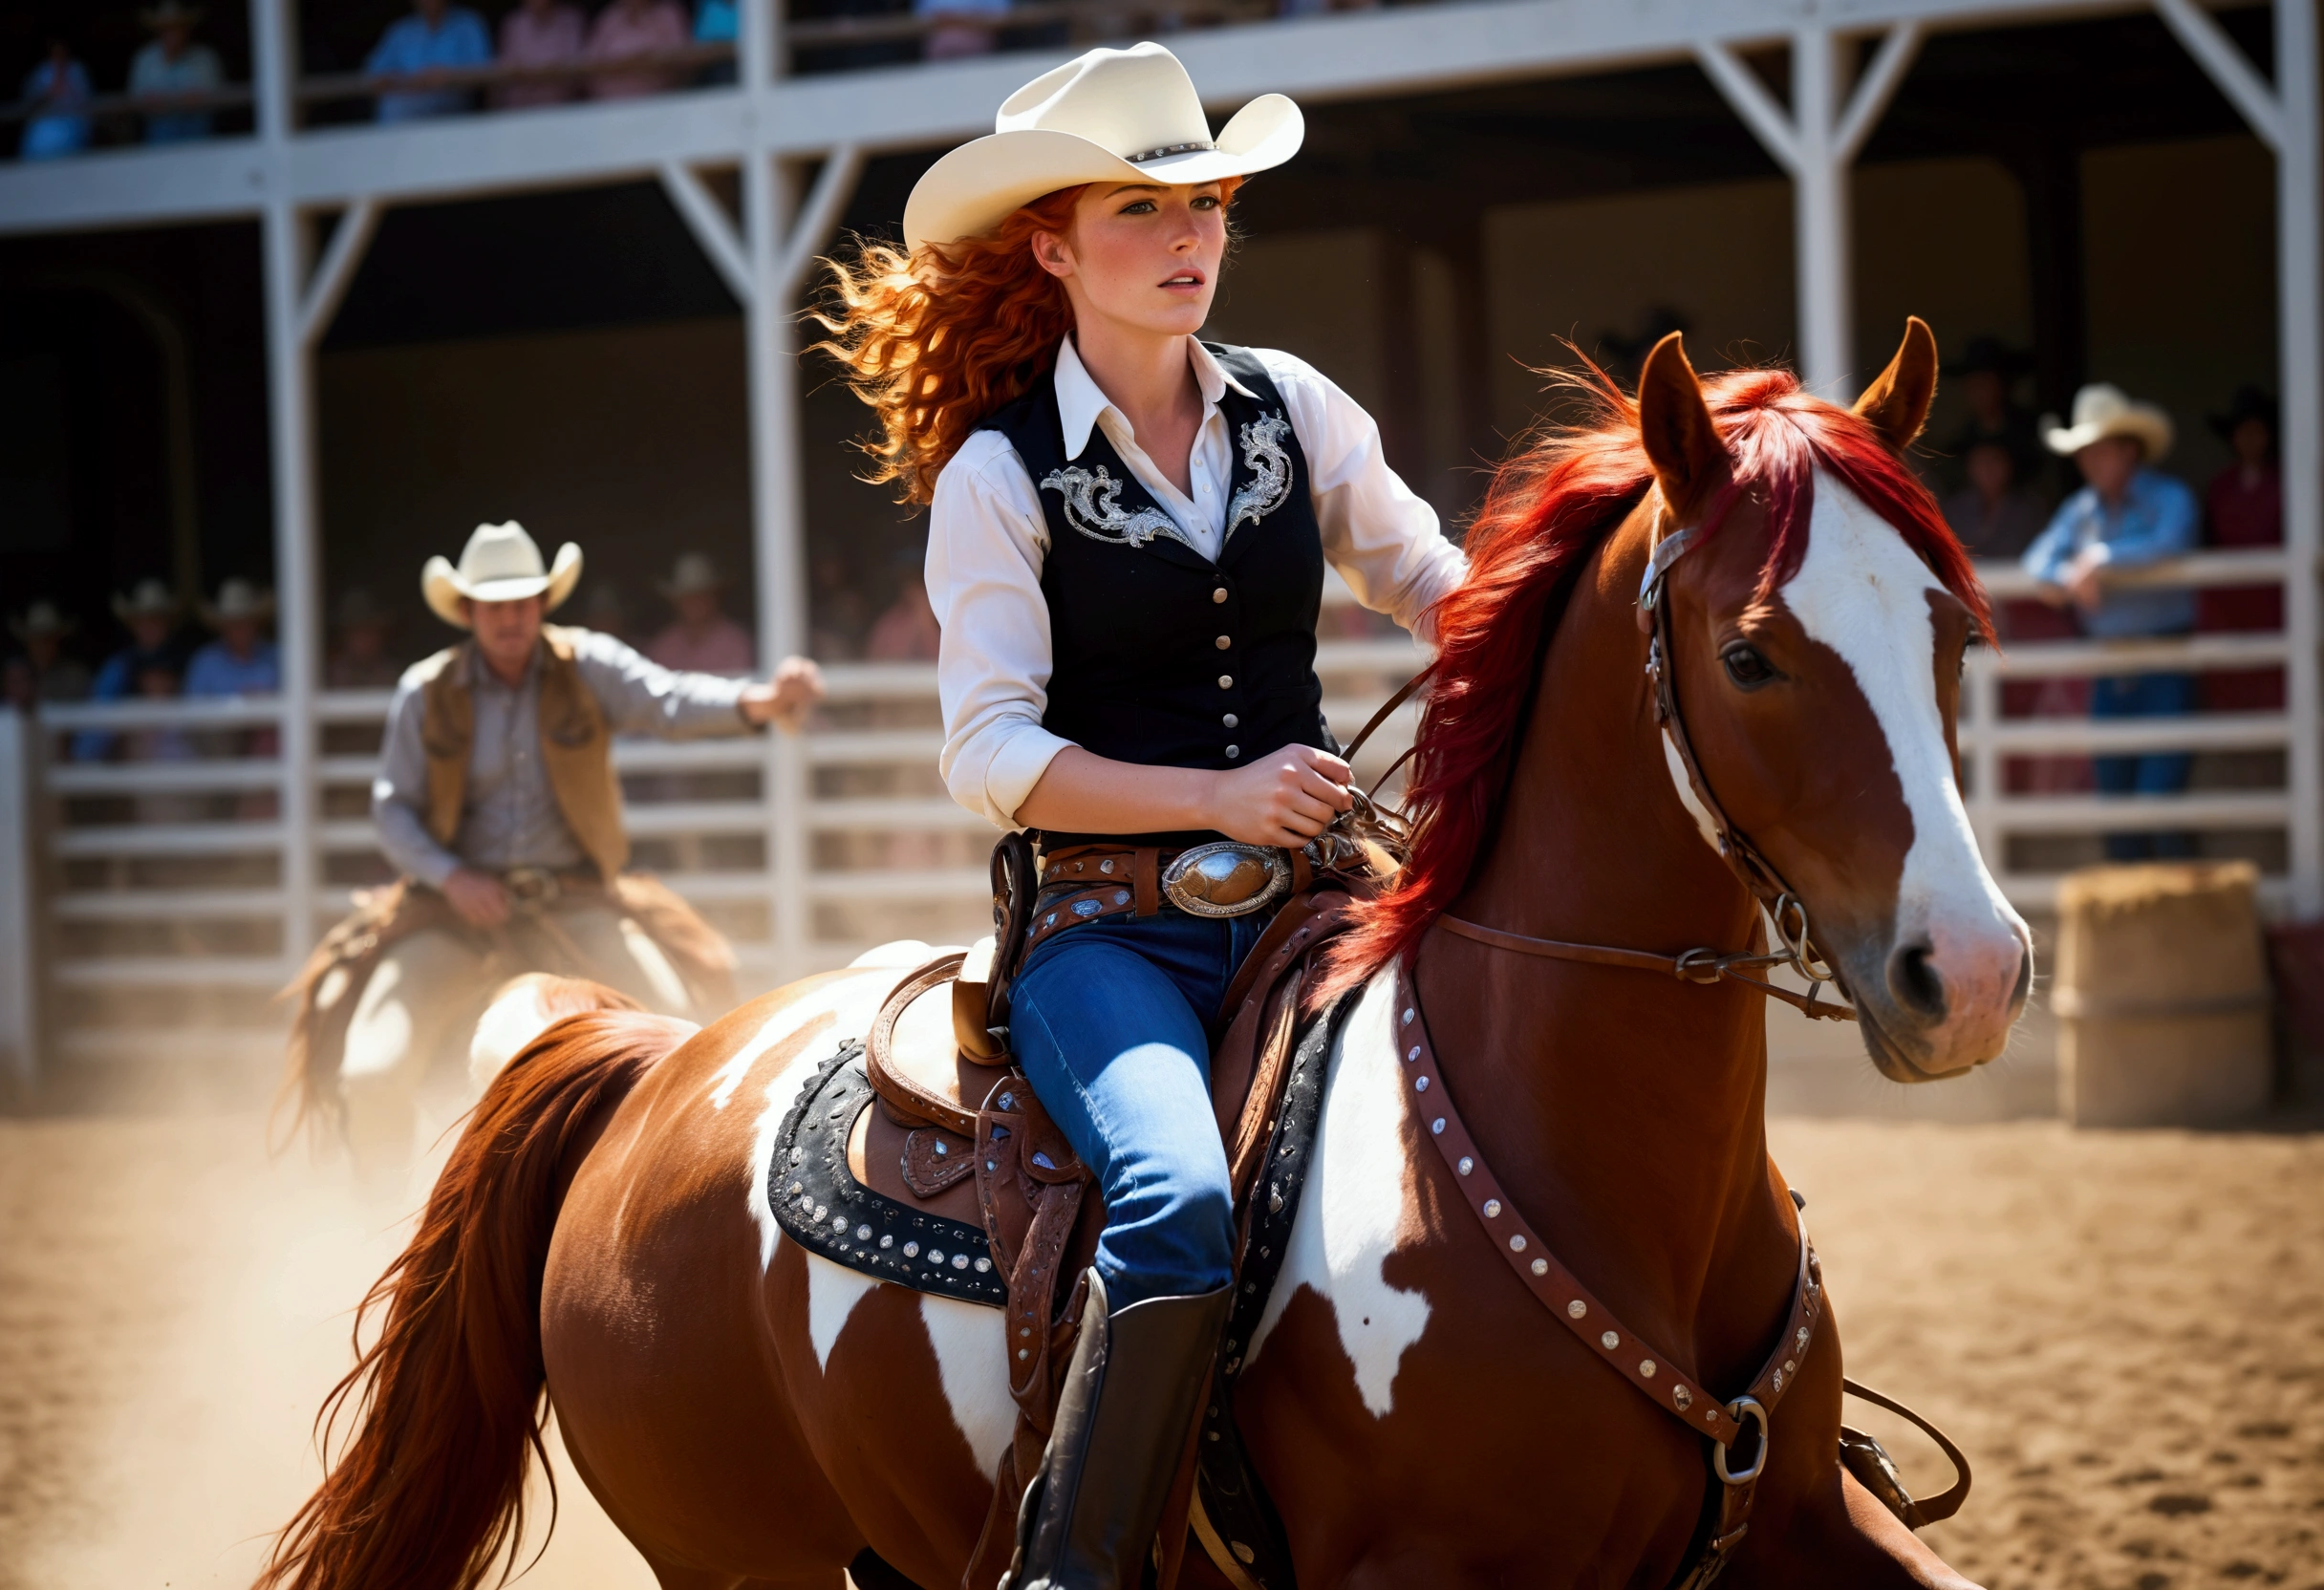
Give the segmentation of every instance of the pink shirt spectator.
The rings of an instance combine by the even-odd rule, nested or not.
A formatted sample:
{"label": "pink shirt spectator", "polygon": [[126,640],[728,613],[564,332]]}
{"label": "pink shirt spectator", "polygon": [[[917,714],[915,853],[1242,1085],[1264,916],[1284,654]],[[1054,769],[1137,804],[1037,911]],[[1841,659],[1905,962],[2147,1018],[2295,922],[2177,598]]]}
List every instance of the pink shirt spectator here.
{"label": "pink shirt spectator", "polygon": [[[582,56],[586,25],[582,13],[571,6],[526,4],[509,12],[501,22],[498,63],[505,66],[549,66],[576,61]],[[495,89],[493,102],[504,108],[520,108],[566,102],[575,97],[580,84],[574,79],[518,82]]]}
{"label": "pink shirt spectator", "polygon": [[732,619],[721,615],[697,634],[682,622],[673,623],[654,637],[644,650],[650,660],[674,671],[688,671],[733,677],[746,677],[755,667],[755,646],[750,633]]}
{"label": "pink shirt spectator", "polygon": [[[614,61],[641,54],[678,50],[691,42],[687,13],[672,0],[615,0],[597,17],[591,30],[585,53],[590,60]],[[600,75],[591,81],[592,96],[601,99],[645,97],[665,92],[678,86],[679,75],[667,71],[645,71]]]}
{"label": "pink shirt spectator", "polygon": [[938,655],[940,627],[923,583],[915,580],[905,582],[893,603],[873,622],[865,654],[871,660],[889,661],[935,660]]}

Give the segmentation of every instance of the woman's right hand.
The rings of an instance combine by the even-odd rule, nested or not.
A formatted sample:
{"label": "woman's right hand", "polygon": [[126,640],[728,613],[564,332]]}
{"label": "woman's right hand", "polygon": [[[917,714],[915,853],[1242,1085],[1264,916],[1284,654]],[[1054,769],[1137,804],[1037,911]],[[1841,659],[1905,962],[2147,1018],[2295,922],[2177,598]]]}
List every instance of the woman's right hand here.
{"label": "woman's right hand", "polygon": [[1351,807],[1350,768],[1342,758],[1306,745],[1289,744],[1243,768],[1216,775],[1209,827],[1241,843],[1296,849],[1323,831],[1335,815]]}

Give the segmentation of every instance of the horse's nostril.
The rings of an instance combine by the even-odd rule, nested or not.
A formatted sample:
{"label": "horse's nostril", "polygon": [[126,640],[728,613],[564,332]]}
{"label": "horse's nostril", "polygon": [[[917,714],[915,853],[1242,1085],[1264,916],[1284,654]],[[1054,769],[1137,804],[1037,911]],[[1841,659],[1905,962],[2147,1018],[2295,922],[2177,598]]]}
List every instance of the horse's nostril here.
{"label": "horse's nostril", "polygon": [[2028,997],[2034,969],[2034,958],[2031,946],[2021,947],[2020,957],[2020,970],[2014,983],[2012,996],[2012,1006],[2021,1005]]}
{"label": "horse's nostril", "polygon": [[1923,943],[1899,948],[1890,957],[1888,978],[1891,991],[1901,1004],[1932,1021],[1943,1020],[1947,1009],[1947,999],[1943,981],[1932,962],[1933,949]]}

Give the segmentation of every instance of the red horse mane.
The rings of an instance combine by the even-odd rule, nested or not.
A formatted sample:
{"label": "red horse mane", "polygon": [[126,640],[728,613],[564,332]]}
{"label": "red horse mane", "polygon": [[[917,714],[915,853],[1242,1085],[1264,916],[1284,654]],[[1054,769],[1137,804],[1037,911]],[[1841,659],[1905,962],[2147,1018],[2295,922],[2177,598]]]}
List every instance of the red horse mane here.
{"label": "red horse mane", "polygon": [[[1585,372],[1560,380],[1586,407],[1579,423],[1543,430],[1498,469],[1466,542],[1470,573],[1434,610],[1438,650],[1409,776],[1406,809],[1415,827],[1413,849],[1392,889],[1361,908],[1356,927],[1336,945],[1318,999],[1345,991],[1415,947],[1422,934],[1464,889],[1478,863],[1505,790],[1557,592],[1654,483],[1640,433],[1637,403],[1585,356]],[[1794,374],[1776,369],[1745,369],[1703,379],[1703,396],[1729,453],[1732,480],[1712,500],[1699,533],[1708,540],[1746,493],[1764,505],[1771,536],[1757,593],[1763,600],[1795,573],[1806,549],[1815,468],[1825,468],[1897,530],[1990,634],[1990,611],[1969,561],[1928,491],[1867,419],[1803,391]]]}

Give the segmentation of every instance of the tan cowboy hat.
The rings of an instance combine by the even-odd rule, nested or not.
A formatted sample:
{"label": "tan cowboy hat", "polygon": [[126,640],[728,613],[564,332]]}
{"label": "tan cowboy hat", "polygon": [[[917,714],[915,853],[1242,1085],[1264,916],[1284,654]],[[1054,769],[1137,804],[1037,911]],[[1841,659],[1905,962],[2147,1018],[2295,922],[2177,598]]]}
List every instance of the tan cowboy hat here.
{"label": "tan cowboy hat", "polygon": [[582,573],[583,556],[576,544],[562,544],[551,566],[545,564],[537,545],[520,524],[512,521],[500,525],[480,525],[468,539],[457,568],[441,556],[431,557],[421,572],[422,594],[431,610],[446,623],[463,630],[471,627],[461,610],[461,599],[488,602],[520,600],[537,594],[544,594],[544,612],[553,611],[569,597]]}
{"label": "tan cowboy hat", "polygon": [[10,617],[8,624],[11,634],[21,642],[42,636],[65,636],[74,634],[78,628],[77,621],[64,613],[53,601],[43,598],[32,602],[21,615]]}
{"label": "tan cowboy hat", "polygon": [[2075,398],[2072,425],[2059,427],[2055,415],[2043,417],[2043,440],[2054,453],[2070,456],[2098,441],[2112,437],[2128,437],[2140,442],[2146,462],[2156,462],[2168,453],[2174,441],[2174,426],[2169,417],[2160,406],[2132,400],[2121,389],[2109,383],[2092,383],[2081,388]]}
{"label": "tan cowboy hat", "polygon": [[178,598],[166,584],[158,578],[148,576],[138,583],[127,596],[117,593],[112,599],[112,609],[117,617],[125,623],[136,618],[149,616],[175,617],[181,610]]}
{"label": "tan cowboy hat", "polygon": [[238,620],[263,620],[273,615],[274,600],[272,592],[262,591],[246,578],[234,577],[222,582],[216,603],[201,603],[201,615],[206,626],[216,628],[226,622]]}
{"label": "tan cowboy hat", "polygon": [[1298,152],[1303,138],[1303,117],[1294,102],[1280,94],[1262,95],[1242,107],[1214,138],[1192,79],[1173,53],[1148,41],[1125,50],[1096,48],[1025,84],[1004,102],[996,118],[996,132],[945,154],[918,180],[908,201],[903,223],[907,248],[988,233],[1015,209],[1052,191],[1095,182],[1191,184],[1247,175],[1281,164]]}
{"label": "tan cowboy hat", "polygon": [[667,598],[722,589],[726,583],[708,556],[699,552],[685,552],[677,559],[670,580],[656,582],[656,589]]}

